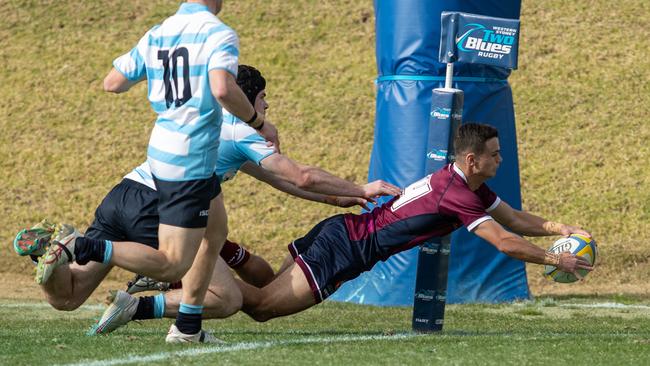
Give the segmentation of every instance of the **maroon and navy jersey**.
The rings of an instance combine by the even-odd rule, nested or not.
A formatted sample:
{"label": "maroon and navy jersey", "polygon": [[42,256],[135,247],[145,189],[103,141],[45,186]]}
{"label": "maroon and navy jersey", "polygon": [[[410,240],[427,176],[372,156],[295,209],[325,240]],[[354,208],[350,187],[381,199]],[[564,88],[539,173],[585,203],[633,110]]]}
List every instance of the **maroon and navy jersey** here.
{"label": "maroon and navy jersey", "polygon": [[488,212],[496,208],[501,200],[484,183],[475,191],[470,190],[463,172],[456,165],[450,164],[440,170],[408,186],[403,193],[369,212],[359,215],[345,214],[345,222],[350,240],[360,246],[367,265],[372,266],[378,260],[385,260],[391,255],[411,248],[422,243],[432,237],[437,237],[446,235],[463,225],[470,231],[484,221],[492,219]]}

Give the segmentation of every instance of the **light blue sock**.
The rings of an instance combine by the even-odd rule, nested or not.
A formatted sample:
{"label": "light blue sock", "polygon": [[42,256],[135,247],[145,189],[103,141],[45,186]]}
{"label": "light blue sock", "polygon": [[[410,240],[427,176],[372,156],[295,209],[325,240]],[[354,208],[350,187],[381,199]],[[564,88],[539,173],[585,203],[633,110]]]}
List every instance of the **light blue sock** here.
{"label": "light blue sock", "polygon": [[181,313],[190,314],[202,314],[203,306],[201,305],[194,305],[181,303],[179,308],[179,312]]}
{"label": "light blue sock", "polygon": [[164,318],[165,302],[164,294],[159,294],[154,297],[154,318]]}
{"label": "light blue sock", "polygon": [[112,257],[113,249],[113,245],[112,241],[108,240],[105,240],[106,244],[104,253],[104,257],[102,263],[107,264],[109,263]]}

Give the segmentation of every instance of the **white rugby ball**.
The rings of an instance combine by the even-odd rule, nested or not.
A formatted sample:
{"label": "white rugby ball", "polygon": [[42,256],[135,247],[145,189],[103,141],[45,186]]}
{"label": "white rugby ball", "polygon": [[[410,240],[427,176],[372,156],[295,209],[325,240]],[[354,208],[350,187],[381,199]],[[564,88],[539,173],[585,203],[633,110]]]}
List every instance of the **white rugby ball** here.
{"label": "white rugby ball", "polygon": [[[567,238],[562,238],[556,241],[548,250],[548,252],[559,254],[563,252],[568,252],[584,258],[590,262],[592,266],[595,264],[597,253],[597,243],[591,238],[577,234],[573,234]],[[578,279],[574,274],[561,271],[556,266],[545,265],[544,270],[544,276],[556,282],[563,283],[569,283],[577,281]],[[580,268],[577,272],[584,278],[589,272],[589,271]]]}

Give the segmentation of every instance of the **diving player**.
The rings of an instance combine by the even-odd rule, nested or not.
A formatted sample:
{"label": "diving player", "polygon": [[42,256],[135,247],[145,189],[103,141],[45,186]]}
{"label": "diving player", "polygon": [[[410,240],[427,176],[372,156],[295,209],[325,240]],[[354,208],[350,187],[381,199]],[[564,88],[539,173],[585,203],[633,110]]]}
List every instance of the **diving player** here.
{"label": "diving player", "polygon": [[549,253],[517,235],[539,236],[580,234],[591,237],[589,233],[577,227],[549,221],[524,211],[515,210],[490,190],[485,181],[494,176],[501,161],[500,149],[497,130],[488,125],[470,123],[460,126],[454,142],[457,161],[407,187],[402,194],[370,212],[359,215],[347,214],[333,216],[319,223],[305,236],[289,244],[289,252],[295,261],[271,283],[260,290],[250,289],[246,292],[248,304],[241,309],[259,322],[301,311],[321,302],[337,290],[341,283],[352,279],[369,270],[379,261],[384,261],[392,255],[419,245],[431,237],[447,235],[462,226],[490,243],[507,255],[527,262],[552,265],[579,277],[578,269],[592,270],[590,263],[585,259],[567,252],[559,254]]}

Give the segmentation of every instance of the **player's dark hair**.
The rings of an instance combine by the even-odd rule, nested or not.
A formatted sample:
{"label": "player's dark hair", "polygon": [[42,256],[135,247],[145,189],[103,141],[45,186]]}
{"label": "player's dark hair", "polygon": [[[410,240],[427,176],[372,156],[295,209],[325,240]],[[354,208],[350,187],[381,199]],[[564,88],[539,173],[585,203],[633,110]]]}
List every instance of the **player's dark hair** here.
{"label": "player's dark hair", "polygon": [[266,86],[266,82],[265,78],[261,75],[260,71],[253,67],[248,65],[239,65],[238,70],[237,79],[237,83],[244,93],[252,105],[254,106],[256,98],[260,91],[264,90]]}
{"label": "player's dark hair", "polygon": [[487,141],[493,138],[498,137],[498,133],[497,129],[489,125],[477,123],[466,123],[461,125],[458,129],[454,139],[454,147],[456,156],[463,153],[471,152],[480,155],[485,151],[485,145]]}

